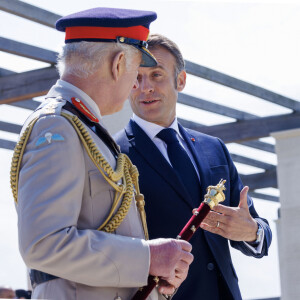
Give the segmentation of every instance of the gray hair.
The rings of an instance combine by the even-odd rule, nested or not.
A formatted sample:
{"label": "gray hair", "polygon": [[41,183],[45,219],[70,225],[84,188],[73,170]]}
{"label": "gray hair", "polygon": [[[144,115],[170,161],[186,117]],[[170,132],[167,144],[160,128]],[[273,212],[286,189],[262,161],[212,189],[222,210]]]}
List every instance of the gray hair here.
{"label": "gray hair", "polygon": [[107,59],[109,54],[114,52],[121,51],[125,52],[126,64],[127,69],[132,62],[134,57],[139,51],[135,48],[129,45],[117,43],[107,42],[92,42],[80,41],[82,42],[77,42],[65,44],[62,49],[58,56],[57,64],[57,68],[61,77],[63,73],[66,74],[70,74],[78,77],[85,78],[95,73],[99,68],[104,60]]}

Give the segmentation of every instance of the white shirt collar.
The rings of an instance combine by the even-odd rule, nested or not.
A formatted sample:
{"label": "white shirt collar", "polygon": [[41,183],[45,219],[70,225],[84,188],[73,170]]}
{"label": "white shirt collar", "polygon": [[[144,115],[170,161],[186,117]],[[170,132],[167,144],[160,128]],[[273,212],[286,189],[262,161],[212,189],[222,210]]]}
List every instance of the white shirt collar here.
{"label": "white shirt collar", "polygon": [[[134,113],[132,119],[140,126],[149,137],[152,141],[160,131],[165,128],[161,126],[151,122],[149,122],[141,118],[135,114]],[[179,130],[177,118],[176,116],[174,120],[172,123],[168,128],[173,128],[182,140],[183,138]]]}

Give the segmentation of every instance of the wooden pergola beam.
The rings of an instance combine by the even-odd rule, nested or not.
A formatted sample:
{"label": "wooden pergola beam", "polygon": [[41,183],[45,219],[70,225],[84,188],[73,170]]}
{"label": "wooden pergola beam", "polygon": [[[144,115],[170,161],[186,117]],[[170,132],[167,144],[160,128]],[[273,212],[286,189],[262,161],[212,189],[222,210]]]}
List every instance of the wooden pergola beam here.
{"label": "wooden pergola beam", "polygon": [[18,0],[0,0],[0,10],[1,10],[29,20],[49,27],[54,28],[55,28],[55,23],[61,16],[57,14],[48,11]]}
{"label": "wooden pergola beam", "polygon": [[[183,104],[219,114],[234,118],[238,120],[247,120],[251,119],[258,118],[257,116],[251,114],[245,113],[241,111],[222,106],[217,104],[211,103],[205,100],[181,93],[179,95],[178,102]],[[275,153],[275,149],[274,145],[257,140],[247,141],[239,142],[239,144],[271,153]],[[183,126],[196,130],[201,132],[201,128],[207,126],[200,123],[196,123],[179,118],[179,119]],[[222,112],[224,108],[224,113]],[[188,126],[193,126],[189,127]]]}
{"label": "wooden pergola beam", "polygon": [[24,100],[16,102],[10,103],[9,105],[22,108],[30,110],[35,110],[41,103],[41,102],[30,99],[26,100]]}
{"label": "wooden pergola beam", "polygon": [[203,126],[191,121],[180,119],[180,123],[184,126],[194,130],[221,138],[224,142],[228,143],[235,142],[241,142],[249,140],[255,140],[260,138],[269,136],[271,132],[273,132],[291,129],[300,128],[300,112],[295,113],[276,116],[257,118],[258,119],[245,120],[232,123],[223,124],[211,126]]}
{"label": "wooden pergola beam", "polygon": [[236,162],[247,165],[266,170],[269,170],[274,168],[277,166],[267,163],[257,160],[246,157],[239,155],[231,153],[232,154],[230,154],[233,161]]}
{"label": "wooden pergola beam", "polygon": [[277,188],[277,179],[276,168],[260,173],[257,173],[249,175],[240,175],[241,181],[242,179],[243,184],[249,186],[251,192],[252,192],[257,189],[267,188],[270,187]]}
{"label": "wooden pergola beam", "polygon": [[265,194],[261,193],[254,192],[250,192],[248,193],[250,197],[257,198],[262,200],[266,200],[274,202],[279,202],[279,197]]}
{"label": "wooden pergola beam", "polygon": [[251,140],[253,141],[248,141],[240,142],[239,144],[253,148],[268,152],[272,153],[276,153],[275,148],[275,146],[271,144],[257,140]]}
{"label": "wooden pergola beam", "polygon": [[268,101],[293,110],[298,112],[300,109],[300,102],[296,101],[292,99],[273,92],[258,86],[246,82],[225,74],[205,67],[191,62],[185,59],[187,73],[203,78],[208,80],[231,88]]}
{"label": "wooden pergola beam", "polygon": [[1,37],[0,38],[0,51],[28,58],[47,63],[54,64],[56,63],[56,59],[58,54],[56,52],[44,49],[34,46],[19,42],[17,42],[13,40]]}
{"label": "wooden pergola beam", "polygon": [[14,150],[16,143],[17,142],[14,142],[7,140],[0,139],[0,148],[10,150]]}
{"label": "wooden pergola beam", "polygon": [[243,120],[257,118],[257,116],[225,106],[195,97],[183,93],[179,93],[178,102],[179,103],[184,104],[189,106],[218,114],[236,119],[241,120]]}
{"label": "wooden pergola beam", "polygon": [[0,104],[6,104],[26,99],[28,99],[46,94],[51,87],[56,81],[59,77],[57,71],[54,67],[49,67],[41,69],[25,72],[0,78]]}
{"label": "wooden pergola beam", "polygon": [[0,121],[0,130],[3,131],[9,132],[12,133],[19,134],[22,128],[22,126],[15,124],[10,123],[2,121]]}

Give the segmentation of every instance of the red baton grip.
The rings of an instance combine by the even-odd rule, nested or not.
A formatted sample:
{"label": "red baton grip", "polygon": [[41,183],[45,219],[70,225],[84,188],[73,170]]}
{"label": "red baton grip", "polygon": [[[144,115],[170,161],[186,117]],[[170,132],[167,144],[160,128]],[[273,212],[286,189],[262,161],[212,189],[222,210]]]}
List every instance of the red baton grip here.
{"label": "red baton grip", "polygon": [[178,237],[180,239],[187,241],[189,241],[195,232],[199,227],[201,223],[210,211],[210,206],[205,203],[203,201],[197,210],[195,210],[199,213],[193,215],[185,226],[180,233]]}
{"label": "red baton grip", "polygon": [[145,286],[139,289],[136,293],[132,299],[133,300],[146,300],[147,298],[150,294],[157,284],[156,280],[155,282],[155,277],[151,275],[150,274],[148,278],[148,282],[147,286]]}

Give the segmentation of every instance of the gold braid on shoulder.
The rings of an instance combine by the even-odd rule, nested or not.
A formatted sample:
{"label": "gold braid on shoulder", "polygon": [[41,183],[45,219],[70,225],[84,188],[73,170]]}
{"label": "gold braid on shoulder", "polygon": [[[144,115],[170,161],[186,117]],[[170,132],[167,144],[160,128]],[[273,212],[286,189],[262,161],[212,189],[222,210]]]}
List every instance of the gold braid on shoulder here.
{"label": "gold braid on shoulder", "polygon": [[[145,236],[147,240],[149,239],[144,206],[145,205],[144,196],[140,193],[138,181],[139,174],[137,168],[132,163],[127,155],[120,153],[117,159],[117,166],[115,172],[101,153],[97,147],[91,136],[77,116],[61,112],[61,115],[67,119],[76,131],[80,139],[90,158],[105,179],[115,190],[115,194],[113,204],[108,216],[101,226],[97,229],[110,233],[114,232],[119,226],[126,216],[129,210],[134,193],[134,186],[136,190],[135,199],[141,218]],[[10,175],[11,179],[11,186],[15,202],[17,203],[18,181],[20,166],[25,148],[33,127],[38,118],[32,120],[20,138],[20,139],[15,148],[13,156]],[[122,184],[117,183],[122,179]],[[116,208],[120,204],[119,209]]]}
{"label": "gold braid on shoulder", "polygon": [[18,201],[17,197],[18,193],[18,186],[19,172],[22,159],[25,149],[27,143],[34,125],[38,118],[36,118],[31,121],[21,136],[19,140],[14,149],[13,157],[12,158],[10,176],[10,182],[13,195],[16,205]]}

